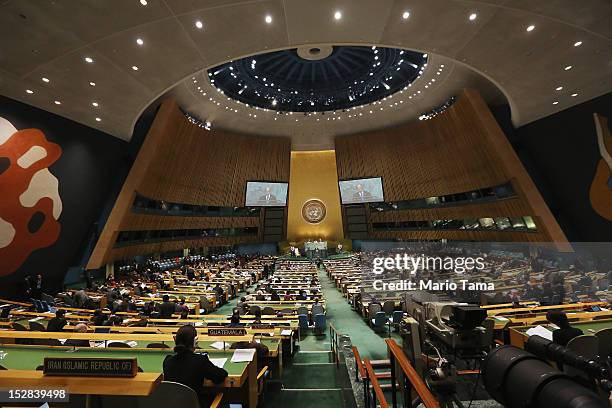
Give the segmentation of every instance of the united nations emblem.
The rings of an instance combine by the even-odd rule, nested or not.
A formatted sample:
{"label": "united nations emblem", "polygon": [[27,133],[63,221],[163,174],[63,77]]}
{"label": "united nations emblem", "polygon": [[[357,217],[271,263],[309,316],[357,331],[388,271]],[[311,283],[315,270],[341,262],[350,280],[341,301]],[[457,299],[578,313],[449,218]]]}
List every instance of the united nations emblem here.
{"label": "united nations emblem", "polygon": [[310,223],[314,224],[319,223],[325,218],[326,214],[326,208],[324,204],[320,200],[316,199],[311,199],[304,203],[302,210],[302,215],[305,220]]}

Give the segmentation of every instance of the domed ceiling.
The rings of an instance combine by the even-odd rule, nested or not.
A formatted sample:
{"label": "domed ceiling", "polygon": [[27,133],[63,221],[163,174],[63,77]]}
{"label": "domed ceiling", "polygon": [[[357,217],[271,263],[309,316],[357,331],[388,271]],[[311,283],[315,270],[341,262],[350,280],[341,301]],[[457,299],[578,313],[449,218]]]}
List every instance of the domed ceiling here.
{"label": "domed ceiling", "polygon": [[209,81],[227,97],[248,105],[283,112],[315,112],[341,110],[377,101],[402,89],[407,87],[421,74],[426,66],[427,54],[392,48],[353,46],[328,46],[283,50],[244,58],[208,69]]}

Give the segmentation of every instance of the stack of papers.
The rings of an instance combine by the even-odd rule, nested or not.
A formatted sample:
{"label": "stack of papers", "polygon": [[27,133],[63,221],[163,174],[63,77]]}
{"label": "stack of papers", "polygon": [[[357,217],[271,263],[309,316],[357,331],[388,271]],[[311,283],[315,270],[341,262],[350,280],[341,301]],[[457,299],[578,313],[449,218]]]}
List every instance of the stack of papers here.
{"label": "stack of papers", "polygon": [[235,363],[240,362],[249,362],[253,360],[254,355],[256,351],[256,349],[252,348],[254,349],[239,349],[235,350],[232,356],[231,361],[231,362]]}
{"label": "stack of papers", "polygon": [[227,360],[227,358],[209,358],[212,364],[220,368],[223,368]]}
{"label": "stack of papers", "polygon": [[213,343],[209,346],[218,350],[223,350],[227,348],[229,348],[229,344],[226,343],[222,341],[218,341]]}
{"label": "stack of papers", "polygon": [[288,329],[283,329],[285,330],[282,330],[280,334],[284,336],[288,336],[292,334],[292,330]]}
{"label": "stack of papers", "polygon": [[537,326],[532,328],[531,328],[526,331],[526,334],[529,336],[537,335],[551,341],[553,340],[553,335],[552,331],[540,325]]}

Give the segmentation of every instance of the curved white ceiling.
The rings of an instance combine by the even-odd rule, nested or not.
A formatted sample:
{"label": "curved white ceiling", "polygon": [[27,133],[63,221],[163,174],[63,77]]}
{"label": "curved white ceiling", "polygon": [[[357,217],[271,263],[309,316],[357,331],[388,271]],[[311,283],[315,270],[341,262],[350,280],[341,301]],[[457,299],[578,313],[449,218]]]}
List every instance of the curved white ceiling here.
{"label": "curved white ceiling", "polygon": [[[500,101],[500,94],[490,82],[499,87],[511,105],[514,124],[521,125],[608,92],[612,89],[612,2],[608,0],[408,0],[261,0],[241,1],[219,0],[147,0],[145,6],[138,0],[54,0],[0,0],[0,93],[7,96],[99,129],[125,140],[130,139],[135,121],[150,102],[167,93],[174,95],[185,109],[213,122],[213,126],[260,134],[284,134],[292,137],[296,149],[324,148],[335,134],[378,128],[410,119],[442,102],[463,86],[479,88],[490,102]],[[192,77],[209,87],[201,73],[207,68],[237,58],[273,50],[302,46],[308,44],[329,44],[378,45],[411,49],[429,53],[432,57],[428,69],[412,88],[423,91],[403,108],[390,107],[366,120],[320,122],[287,120],[282,123],[247,109],[233,115],[222,105],[213,104],[194,87]],[[440,63],[445,65],[443,80],[424,88]],[[333,18],[337,10],[343,15],[341,19]],[[196,21],[202,21],[202,29],[195,26]]]}

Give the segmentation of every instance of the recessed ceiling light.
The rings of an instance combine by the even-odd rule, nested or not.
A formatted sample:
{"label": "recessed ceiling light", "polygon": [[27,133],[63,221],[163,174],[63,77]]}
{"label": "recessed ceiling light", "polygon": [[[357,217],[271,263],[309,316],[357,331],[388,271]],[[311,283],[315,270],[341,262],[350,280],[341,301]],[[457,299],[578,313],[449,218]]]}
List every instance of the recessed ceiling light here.
{"label": "recessed ceiling light", "polygon": [[404,19],[408,19],[410,15],[409,11],[404,11],[402,15],[403,20]]}
{"label": "recessed ceiling light", "polygon": [[575,93],[571,94],[572,97],[574,97],[578,96],[578,93]]}
{"label": "recessed ceiling light", "polygon": [[272,17],[270,15],[266,15],[265,20],[266,23],[268,24],[272,23]]}
{"label": "recessed ceiling light", "polygon": [[469,19],[470,21],[474,21],[477,17],[477,14],[475,13],[473,13],[469,15]]}
{"label": "recessed ceiling light", "polygon": [[340,11],[336,11],[334,14],[335,21],[336,20],[340,20],[342,17],[342,13]]}
{"label": "recessed ceiling light", "polygon": [[144,41],[140,38],[139,37],[136,41],[138,45],[143,45],[144,43]]}
{"label": "recessed ceiling light", "polygon": [[148,4],[147,0],[140,0],[141,5],[146,6]]}
{"label": "recessed ceiling light", "polygon": [[94,119],[98,122],[102,121],[101,120],[101,118],[97,117]]}
{"label": "recessed ceiling light", "polygon": [[526,29],[526,31],[530,32],[534,30],[535,29],[535,25],[529,25]]}
{"label": "recessed ceiling light", "polygon": [[555,89],[558,91],[561,91],[563,88],[563,86],[559,86]]}
{"label": "recessed ceiling light", "polygon": [[42,81],[46,83],[49,83],[50,82],[48,78],[44,77],[42,77]]}
{"label": "recessed ceiling light", "polygon": [[96,86],[95,82],[89,82],[89,85],[92,86]]}
{"label": "recessed ceiling light", "polygon": [[577,47],[581,45],[582,45],[582,41],[578,41],[574,43],[574,46]]}
{"label": "recessed ceiling light", "polygon": [[567,66],[563,69],[567,71],[572,69],[572,66],[570,65]]}
{"label": "recessed ceiling light", "polygon": [[195,24],[196,28],[201,29],[203,28],[203,24],[202,22],[198,20],[198,21],[195,22]]}
{"label": "recessed ceiling light", "polygon": [[28,89],[26,89],[26,93],[31,94],[35,93],[31,90],[29,89]]}
{"label": "recessed ceiling light", "polygon": [[553,104],[553,105],[557,105],[559,102],[558,101],[554,101]]}
{"label": "recessed ceiling light", "polygon": [[57,100],[53,102],[57,105],[60,105],[61,103],[61,102]]}
{"label": "recessed ceiling light", "polygon": [[92,104],[94,107],[98,107],[100,105],[96,102],[92,102]]}
{"label": "recessed ceiling light", "polygon": [[93,63],[93,59],[90,57],[86,57],[84,58],[87,63]]}
{"label": "recessed ceiling light", "polygon": [[137,71],[139,68],[136,66],[132,66],[132,68],[131,66],[132,70]]}

